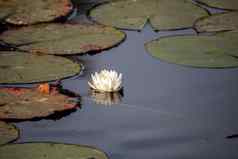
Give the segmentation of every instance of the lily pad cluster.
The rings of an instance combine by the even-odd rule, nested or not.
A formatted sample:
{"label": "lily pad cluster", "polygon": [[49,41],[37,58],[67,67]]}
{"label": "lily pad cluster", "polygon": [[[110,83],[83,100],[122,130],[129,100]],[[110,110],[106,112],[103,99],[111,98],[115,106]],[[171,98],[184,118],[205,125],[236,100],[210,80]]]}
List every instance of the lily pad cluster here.
{"label": "lily pad cluster", "polygon": [[171,1],[165,0],[119,0],[117,1],[112,1],[111,3],[107,3],[103,5],[100,5],[93,9],[90,13],[91,18],[99,23],[124,29],[141,30],[144,26],[147,21],[149,21],[155,30],[164,30],[185,28],[193,26],[194,21],[201,17],[208,15],[207,11],[197,6],[190,0],[169,0]]}
{"label": "lily pad cluster", "polygon": [[[207,68],[223,68],[238,67],[238,49],[237,45],[238,41],[238,31],[237,33],[238,25],[237,21],[238,15],[238,11],[233,11],[229,12],[215,14],[204,16],[195,20],[193,27],[198,33],[218,33],[212,35],[198,35],[183,36],[167,37],[160,38],[147,43],[145,45],[146,50],[154,57],[166,62],[171,63],[194,67]],[[208,4],[212,3],[227,6],[231,5],[233,3],[235,7],[238,1],[222,1],[224,0],[216,1],[209,0],[205,2],[209,3]],[[217,32],[223,32],[225,31],[230,31],[232,32],[219,33]],[[234,9],[236,8],[224,7],[224,8]],[[223,7],[217,7],[222,9]]]}
{"label": "lily pad cluster", "polygon": [[[71,24],[69,23],[49,22],[60,17],[68,15],[73,9],[71,0],[40,0],[33,3],[28,0],[19,1],[13,0],[6,1],[0,0],[0,16],[1,22],[5,22],[17,25],[28,25],[26,26],[16,27],[12,28],[11,26],[4,32],[0,34],[1,44],[6,45],[9,51],[0,50],[0,84],[24,84],[54,81],[59,80],[76,75],[81,72],[81,65],[70,60],[62,55],[80,54],[91,52],[98,52],[112,47],[123,41],[125,37],[124,33],[113,28],[100,25]],[[43,94],[35,90],[35,88],[30,89],[6,88],[0,88],[0,96],[1,100],[0,115],[0,119],[29,119],[48,116],[57,112],[70,109],[74,109],[75,105],[70,104],[69,97],[54,91],[54,93]],[[38,24],[43,22],[45,24]],[[53,56],[55,55],[60,55],[62,56]]]}
{"label": "lily pad cluster", "polygon": [[[6,145],[0,147],[0,158],[36,158],[69,158],[74,159],[78,158],[87,159],[93,158],[102,159],[107,159],[106,154],[100,150],[86,146],[51,143],[42,143],[6,144],[16,140],[19,135],[18,129],[14,126],[2,121],[21,121],[44,118],[67,110],[74,111],[78,105],[78,99],[74,99],[62,93],[58,88],[50,86],[47,82],[59,80],[76,75],[81,72],[82,67],[79,63],[73,62],[69,57],[63,57],[63,55],[81,54],[91,52],[99,52],[117,45],[125,39],[125,34],[117,29],[100,25],[91,25],[67,22],[63,23],[56,20],[68,15],[72,12],[73,6],[71,0],[41,0],[34,2],[27,0],[18,1],[16,0],[0,0],[0,23],[6,25],[8,30],[0,34],[1,46],[5,47],[0,52],[0,84],[2,85],[0,89],[0,121],[0,139],[0,145]],[[31,83],[39,83],[38,87],[20,88],[12,84],[28,84]],[[2,87],[6,84],[12,87]],[[8,49],[8,51],[3,50]]]}

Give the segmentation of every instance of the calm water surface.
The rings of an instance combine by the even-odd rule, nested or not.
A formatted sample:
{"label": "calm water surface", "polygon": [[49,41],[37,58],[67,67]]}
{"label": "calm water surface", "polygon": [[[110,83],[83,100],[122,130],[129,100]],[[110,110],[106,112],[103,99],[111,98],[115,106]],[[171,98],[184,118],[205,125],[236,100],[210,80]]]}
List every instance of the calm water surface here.
{"label": "calm water surface", "polygon": [[[159,37],[174,35],[196,34],[192,29],[180,31],[161,32],[157,33],[152,30],[150,25],[146,25],[143,31],[139,32],[126,31],[127,37],[126,41],[117,47],[92,56],[88,55],[74,57],[79,61],[84,64],[85,68],[84,74],[78,77],[74,77],[63,81],[61,85],[65,88],[82,95],[82,108],[73,113],[58,120],[47,120],[20,122],[16,124],[21,130],[21,138],[16,142],[45,141],[50,141],[90,145],[102,149],[109,155],[110,159],[190,159],[238,159],[238,139],[226,139],[226,136],[232,135],[238,133],[238,69],[200,69],[181,66],[160,61],[150,56],[144,49],[144,43],[148,42]],[[123,73],[124,79],[123,84],[124,88],[120,103],[109,106],[102,104],[97,104],[90,95],[87,82],[90,78],[90,74],[103,68],[111,68]]]}

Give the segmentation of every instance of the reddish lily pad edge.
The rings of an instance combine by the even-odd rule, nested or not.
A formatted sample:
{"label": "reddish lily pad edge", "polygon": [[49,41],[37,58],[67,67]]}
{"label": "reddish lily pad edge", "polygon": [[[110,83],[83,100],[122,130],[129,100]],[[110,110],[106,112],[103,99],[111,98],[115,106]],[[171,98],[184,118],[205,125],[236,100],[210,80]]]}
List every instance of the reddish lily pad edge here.
{"label": "reddish lily pad edge", "polygon": [[[72,102],[74,102],[74,107],[59,111],[55,111],[47,116],[39,117],[34,117],[30,119],[30,118],[23,119],[8,118],[10,119],[0,118],[0,121],[7,122],[12,122],[16,123],[26,121],[39,121],[44,119],[49,120],[59,120],[64,117],[78,110],[79,109],[81,109],[81,97],[79,94],[64,88],[58,83],[56,84],[49,84],[51,89],[53,89],[55,88],[58,93],[68,97],[68,98],[72,98],[76,99]],[[14,85],[9,85],[5,87],[2,87],[0,84],[0,89],[32,89],[32,90],[37,88],[36,85],[28,87],[21,86],[17,87]]]}

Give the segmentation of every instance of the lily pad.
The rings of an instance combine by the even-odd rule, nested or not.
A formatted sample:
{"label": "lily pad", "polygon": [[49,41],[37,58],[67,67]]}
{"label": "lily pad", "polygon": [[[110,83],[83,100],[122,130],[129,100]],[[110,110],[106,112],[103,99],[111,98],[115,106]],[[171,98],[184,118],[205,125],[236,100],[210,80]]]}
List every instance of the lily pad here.
{"label": "lily pad", "polygon": [[52,89],[50,93],[49,94],[36,88],[32,89],[26,88],[0,88],[0,100],[4,102],[5,102],[0,108],[0,119],[8,119],[17,120],[15,119],[23,120],[35,118],[46,117],[53,114],[57,112],[74,109],[77,107],[77,104],[72,102],[68,96],[59,93],[57,89],[55,88],[50,88]]}
{"label": "lily pad", "polygon": [[238,67],[238,58],[233,56],[238,55],[238,45],[237,47],[238,39],[238,33],[233,35],[230,33],[226,34],[223,34],[215,36],[182,36],[162,38],[148,43],[146,45],[147,50],[152,56],[167,62],[172,63],[195,67],[214,68]]}
{"label": "lily pad", "polygon": [[113,26],[119,28],[125,29],[140,30],[144,27],[145,23],[149,20],[152,26],[156,30],[162,30],[177,29],[191,27],[196,19],[208,15],[207,11],[199,7],[194,4],[189,0],[130,0],[122,0],[113,2],[97,6],[97,7],[91,10],[90,15],[92,19],[102,24]]}
{"label": "lily pad", "polygon": [[10,30],[3,33],[0,37],[5,42],[13,44],[17,46],[21,49],[26,51],[60,55],[73,54],[86,53],[90,51],[100,51],[112,47],[117,44],[124,40],[125,34],[122,32],[110,27],[106,27],[98,25],[94,25],[62,24],[48,24],[46,25],[41,25],[25,27],[15,30]]}
{"label": "lily pad", "polygon": [[108,159],[107,155],[103,152],[97,149],[91,147],[78,145],[63,144],[55,143],[26,143],[22,144],[13,144],[0,147],[0,158],[5,159],[43,159],[41,158],[48,159]]}
{"label": "lily pad", "polygon": [[212,7],[218,8],[225,9],[237,10],[238,8],[238,1],[236,0],[197,0],[197,1]]}
{"label": "lily pad", "polygon": [[4,51],[0,53],[0,83],[3,84],[29,83],[57,80],[75,75],[79,73],[81,69],[79,64],[74,63],[68,59],[62,57],[58,57],[50,55],[41,55],[25,53],[17,52],[10,52]]}
{"label": "lily pad", "polygon": [[202,18],[195,23],[195,29],[199,32],[216,32],[223,31],[238,30],[238,12],[230,12],[226,13],[218,14],[210,16],[203,18]]}
{"label": "lily pad", "polygon": [[5,19],[6,22],[16,25],[26,25],[38,23],[42,22],[46,22],[54,20],[60,17],[66,16],[67,15],[71,12],[73,8],[72,4],[70,0],[39,0],[32,2],[32,0],[0,0],[0,18],[4,16],[8,16]]}
{"label": "lily pad", "polygon": [[8,124],[4,122],[0,121],[0,145],[2,145],[13,141],[17,139],[19,135],[19,131],[18,130],[14,125]]}

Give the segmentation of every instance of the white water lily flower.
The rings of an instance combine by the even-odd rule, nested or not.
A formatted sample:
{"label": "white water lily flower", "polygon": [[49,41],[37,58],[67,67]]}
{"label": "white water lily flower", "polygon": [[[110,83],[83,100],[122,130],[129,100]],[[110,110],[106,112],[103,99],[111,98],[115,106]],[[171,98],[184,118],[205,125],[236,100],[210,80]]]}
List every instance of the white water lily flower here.
{"label": "white water lily flower", "polygon": [[115,92],[119,91],[122,87],[122,76],[121,72],[120,74],[113,70],[108,70],[104,69],[99,72],[95,72],[95,74],[91,74],[91,82],[88,82],[89,86],[93,89],[100,92]]}

